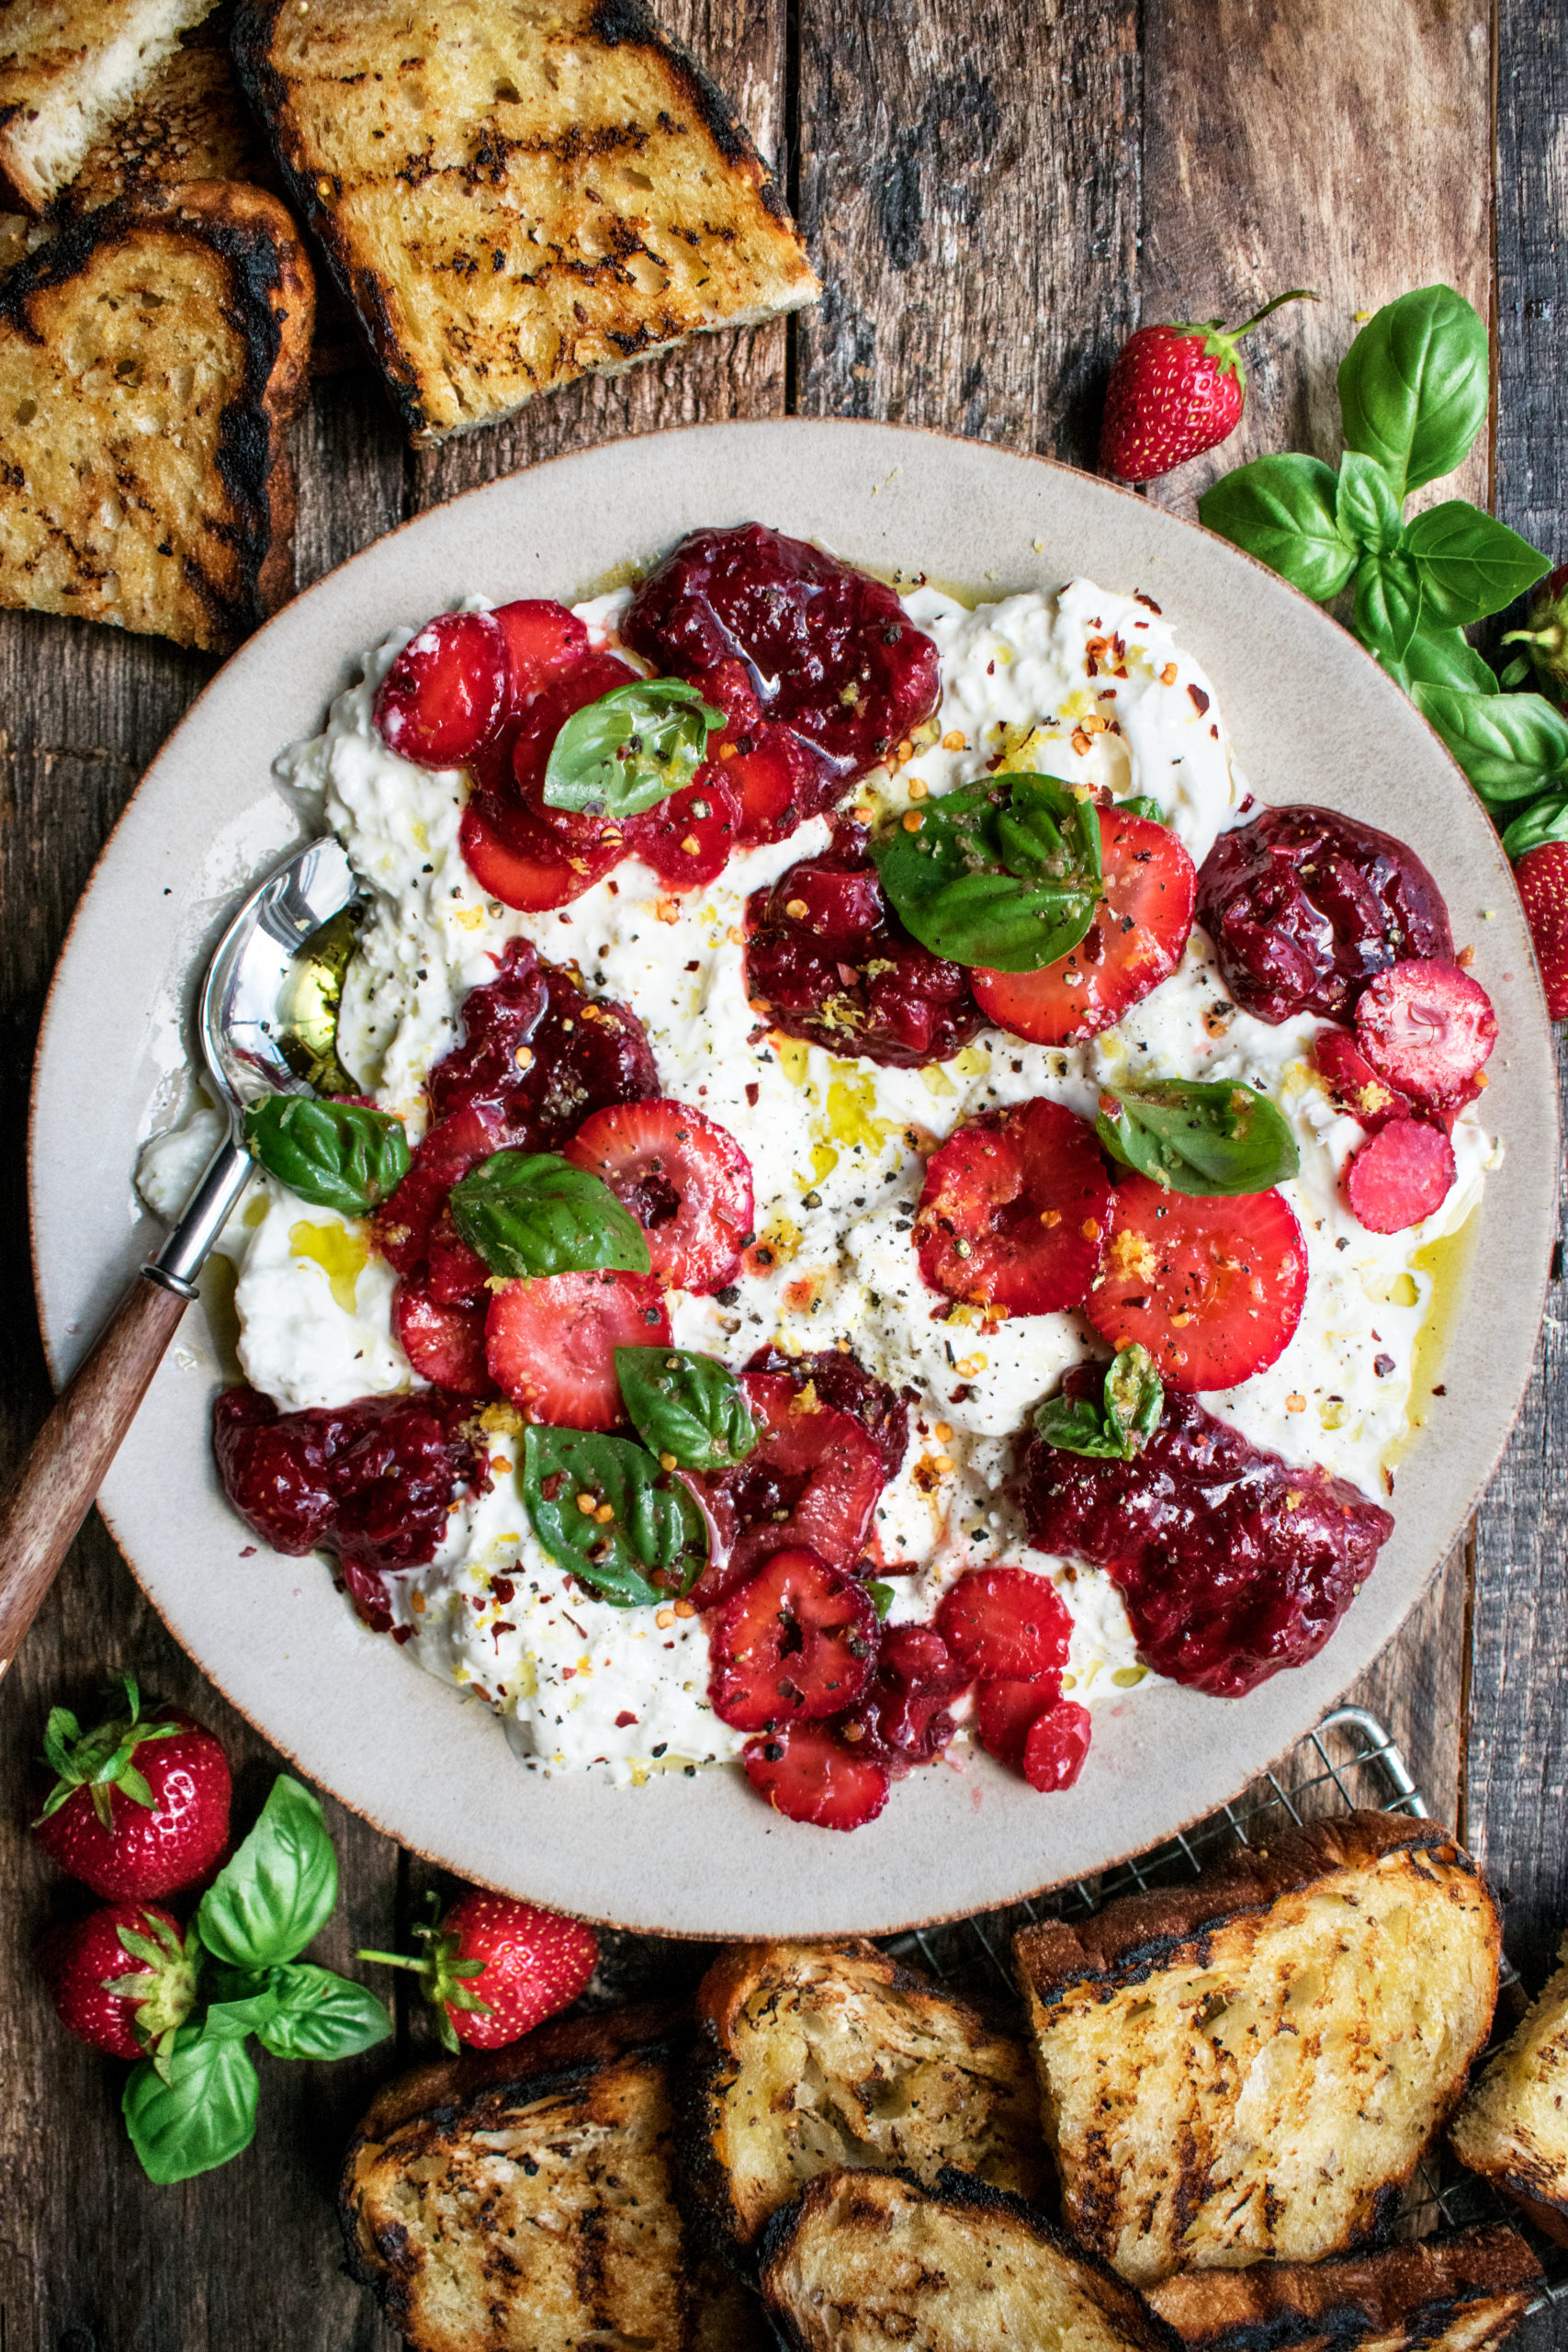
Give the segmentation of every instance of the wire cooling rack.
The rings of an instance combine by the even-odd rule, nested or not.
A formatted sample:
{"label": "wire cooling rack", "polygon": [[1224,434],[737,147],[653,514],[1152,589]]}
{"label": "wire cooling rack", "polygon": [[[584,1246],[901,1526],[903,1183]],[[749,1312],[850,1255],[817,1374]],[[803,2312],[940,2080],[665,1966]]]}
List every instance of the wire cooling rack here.
{"label": "wire cooling rack", "polygon": [[[884,1948],[897,1957],[917,1960],[934,1978],[955,1988],[1017,1996],[1010,1961],[1012,1936],[1021,1926],[1048,1917],[1086,1918],[1115,1896],[1191,1882],[1204,1868],[1283,1827],[1367,1808],[1428,1817],[1428,1808],[1393,1736],[1369,1710],[1346,1706],[1329,1713],[1280,1765],[1202,1825],[1130,1861],[1005,1909],[887,1939]],[[1444,2150],[1418,2169],[1402,2213],[1399,2235],[1419,2239],[1437,2230],[1506,2222],[1529,2237],[1542,2263],[1547,2283],[1529,2307],[1530,2312],[1568,2305],[1568,2255],[1538,2233],[1482,2179],[1468,2173]],[[1495,2040],[1506,2039],[1513,2024],[1503,2004]],[[1514,1982],[1514,1973],[1505,1958],[1504,1982]]]}

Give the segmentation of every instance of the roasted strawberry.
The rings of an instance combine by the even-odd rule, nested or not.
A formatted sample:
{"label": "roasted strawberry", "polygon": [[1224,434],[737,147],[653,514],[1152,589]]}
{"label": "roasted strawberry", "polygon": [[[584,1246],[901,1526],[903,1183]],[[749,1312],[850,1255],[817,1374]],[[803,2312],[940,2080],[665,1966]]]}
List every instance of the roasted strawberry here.
{"label": "roasted strawberry", "polygon": [[510,1282],[492,1295],[486,1324],[486,1351],[492,1378],[527,1420],[547,1426],[607,1430],[620,1426],[625,1414],[613,1356],[617,1346],[668,1346],[671,1336],[661,1285],[655,1277],[598,1269]]}
{"label": "roasted strawberry", "polygon": [[710,1701],[720,1720],[739,1729],[755,1731],[839,1714],[854,1704],[869,1682],[876,1655],[878,1630],[874,1609],[864,1586],[829,1566],[811,1550],[791,1549],[774,1554],[709,1620]]}
{"label": "roasted strawberry", "polygon": [[778,1813],[794,1821],[842,1831],[853,1830],[876,1818],[886,1804],[890,1784],[889,1771],[881,1762],[852,1753],[824,1724],[796,1724],[748,1741],[741,1762],[752,1785]]}
{"label": "roasted strawberry", "polygon": [[60,1867],[107,1897],[156,1896],[193,1884],[213,1868],[228,1841],[231,1785],[227,1759],[214,1735],[182,1713],[157,1711],[144,1718],[136,1679],[125,1674],[122,1699],[109,1716],[84,1735],[74,1714],[62,1706],[51,1710],[45,1736],[47,1760],[57,1777],[33,1828],[39,1842]]}
{"label": "roasted strawberry", "polygon": [[1035,1718],[1026,1735],[1022,1758],[1022,1772],[1032,1787],[1043,1792],[1063,1790],[1073,1785],[1078,1777],[1090,1746],[1091,1727],[1089,1713],[1071,1700],[1060,1700]]}
{"label": "roasted strawberry", "polygon": [[506,641],[510,664],[512,706],[515,709],[552,680],[587,656],[590,648],[587,626],[565,606],[547,599],[518,600],[493,609],[491,616]]}
{"label": "roasted strawberry", "polygon": [[922,1276],[931,1288],[973,1304],[1001,1306],[1017,1315],[1055,1312],[1082,1305],[1099,1267],[1111,1191],[1094,1130],[1063,1105],[1039,1097],[1010,1109],[988,1113],[960,1128],[930,1159],[913,1235]]}
{"label": "roasted strawberry", "polygon": [[823,1404],[787,1378],[748,1373],[739,1382],[759,1433],[752,1453],[728,1469],[689,1480],[707,1512],[713,1541],[712,1556],[691,1596],[701,1608],[714,1607],[735,1591],[777,1551],[811,1549],[834,1568],[853,1568],[866,1542],[884,1482],[881,1451],[858,1419]]}
{"label": "roasted strawberry", "polygon": [[439,1121],[466,1107],[484,1110],[506,1128],[505,1142],[530,1150],[558,1150],[592,1112],[614,1103],[638,1101],[660,1093],[656,1064],[640,1020],[628,1007],[610,999],[592,999],[560,967],[541,963],[532,944],[518,938],[508,944],[497,978],[473,989],[462,1004],[463,1038],[432,1068],[427,1084],[433,1114]]}
{"label": "roasted strawberry", "polygon": [[40,1942],[35,1958],[62,2021],[79,2041],[111,2056],[136,2061],[168,2041],[188,2014],[195,1997],[196,1970],[176,1919],[160,1905],[122,1902],[102,1907],[83,1919],[54,1928]]}
{"label": "roasted strawberry", "polygon": [[883,1628],[874,1675],[852,1715],[840,1728],[841,1739],[858,1754],[884,1763],[896,1775],[934,1760],[949,1745],[957,1728],[950,1706],[974,1680],[971,1670],[958,1660],[934,1626],[902,1625]]}
{"label": "roasted strawberry", "polygon": [[428,1272],[400,1276],[393,1295],[392,1323],[398,1339],[414,1371],[424,1380],[455,1395],[476,1398],[492,1396],[497,1385],[490,1372],[486,1345],[487,1296],[475,1303],[446,1304],[435,1298]]}
{"label": "roasted strawberry", "polygon": [[674,892],[685,892],[706,887],[720,875],[741,837],[741,801],[727,770],[712,763],[701,768],[694,781],[643,813],[627,820],[623,828],[626,852],[639,858]]}
{"label": "roasted strawberry", "polygon": [[646,1231],[653,1272],[671,1286],[695,1293],[710,1293],[734,1281],[740,1269],[742,1242],[750,1237],[753,1213],[752,1175],[747,1155],[728,1130],[685,1104],[665,1098],[613,1106],[592,1114],[563,1149],[566,1159],[600,1178]]}
{"label": "roasted strawberry", "polygon": [[1104,1274],[1089,1294],[1084,1312],[1113,1350],[1139,1343],[1149,1351],[1166,1385],[1187,1392],[1232,1388],[1277,1360],[1297,1329],[1305,1296],[1308,1272],[1305,1242],[1294,1213],[1279,1191],[1232,1197],[1184,1195],[1135,1174],[1118,1183],[1111,1206]]}
{"label": "roasted strawberry", "polygon": [[1324,1030],[1314,1042],[1313,1053],[1317,1068],[1327,1080],[1337,1103],[1371,1133],[1394,1120],[1413,1116],[1414,1104],[1375,1072],[1348,1032],[1337,1027]]}
{"label": "roasted strawberry", "polygon": [[447,767],[465,764],[475,758],[496,733],[511,703],[512,668],[506,636],[491,616],[479,613],[447,613],[429,620],[396,658],[375,695],[373,722],[390,750],[403,758],[427,765]]}
{"label": "roasted strawberry", "polygon": [[639,673],[611,653],[589,654],[553,680],[531,701],[513,747],[513,774],[518,796],[529,811],[572,850],[589,855],[603,846],[612,846],[624,854],[621,822],[606,816],[553,807],[544,797],[548,759],[564,724],[581,709],[636,680]]}
{"label": "roasted strawberry", "polygon": [[895,1478],[902,1464],[908,1442],[908,1406],[889,1385],[868,1372],[852,1353],[841,1347],[792,1357],[772,1344],[757,1351],[748,1362],[746,1372],[775,1374],[790,1380],[798,1391],[809,1385],[818,1402],[857,1419],[877,1443],[886,1478]]}
{"label": "roasted strawberry", "polygon": [[453,1186],[470,1168],[500,1148],[503,1123],[490,1107],[469,1106],[437,1120],[415,1149],[409,1173],[389,1199],[375,1213],[372,1223],[378,1248],[400,1273],[422,1267],[429,1253],[431,1233]]}
{"label": "roasted strawberry", "polygon": [[423,1949],[416,1956],[365,1950],[356,1957],[402,1969],[415,1975],[434,2013],[443,2044],[453,2052],[461,2044],[491,2050],[517,2040],[577,2000],[586,1988],[598,1963],[599,1947],[593,1930],[581,1922],[502,1894],[471,1888],[461,1894],[440,1918],[436,1897],[430,1897],[431,1919],[412,1929]]}
{"label": "roasted strawberry", "polygon": [[1421,1222],[1442,1205],[1456,1178],[1456,1165],[1451,1142],[1439,1127],[1420,1120],[1404,1119],[1384,1125],[1354,1153],[1345,1172],[1345,1195],[1355,1216],[1368,1230],[1383,1234],[1404,1231]]}
{"label": "roasted strawberry", "polygon": [[521,802],[512,803],[482,786],[477,787],[465,808],[458,830],[461,855],[486,894],[519,911],[540,912],[568,906],[605,876],[624,853],[620,840],[602,838],[592,850],[574,847]]}
{"label": "roasted strawberry", "polygon": [[428,1242],[428,1289],[431,1299],[443,1306],[457,1306],[485,1303],[489,1270],[484,1261],[472,1250],[457,1230],[447,1202],[431,1228]]}
{"label": "roasted strawberry", "polygon": [[1021,1771],[1028,1736],[1036,1719],[1055,1705],[1060,1697],[1060,1675],[1054,1672],[1028,1680],[981,1679],[976,1689],[975,1723],[980,1744],[998,1760]]}
{"label": "roasted strawberry", "polygon": [[973,1676],[1005,1681],[1055,1678],[1056,1688],[1069,1651],[1072,1618],[1047,1577],[1004,1565],[974,1569],[961,1577],[943,1595],[934,1624],[952,1653]]}
{"label": "roasted strawberry", "polygon": [[1438,1113],[1464,1105],[1481,1090],[1483,1069],[1498,1035],[1495,1015],[1484,989],[1457,964],[1424,958],[1398,963],[1373,977],[1356,1004],[1356,1024],[1359,1046],[1379,1075],[1407,1096],[1418,1109]]}

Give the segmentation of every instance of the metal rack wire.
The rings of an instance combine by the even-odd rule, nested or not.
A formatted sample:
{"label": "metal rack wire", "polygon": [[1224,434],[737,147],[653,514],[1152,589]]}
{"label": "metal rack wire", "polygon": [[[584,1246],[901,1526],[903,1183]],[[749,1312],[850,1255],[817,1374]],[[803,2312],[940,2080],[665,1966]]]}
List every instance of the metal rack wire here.
{"label": "metal rack wire", "polygon": [[[1005,1909],[888,1939],[885,1948],[897,1956],[914,1959],[941,1982],[978,1991],[1015,1993],[1009,1958],[1012,1935],[1022,1925],[1047,1917],[1085,1918],[1116,1896],[1189,1882],[1207,1866],[1284,1826],[1369,1807],[1427,1818],[1429,1810],[1393,1736],[1369,1710],[1345,1706],[1328,1713],[1284,1762],[1202,1824],[1138,1858]],[[1531,2312],[1568,2304],[1568,2256],[1538,2234],[1480,2178],[1464,2171],[1446,2151],[1418,2168],[1402,2215],[1399,2234],[1418,2239],[1440,2227],[1463,2228],[1504,2220],[1529,2236],[1545,2269],[1547,2284],[1529,2307]],[[1513,2023],[1500,2017],[1496,2039],[1505,2039]],[[1505,1983],[1515,1974],[1505,1959]]]}

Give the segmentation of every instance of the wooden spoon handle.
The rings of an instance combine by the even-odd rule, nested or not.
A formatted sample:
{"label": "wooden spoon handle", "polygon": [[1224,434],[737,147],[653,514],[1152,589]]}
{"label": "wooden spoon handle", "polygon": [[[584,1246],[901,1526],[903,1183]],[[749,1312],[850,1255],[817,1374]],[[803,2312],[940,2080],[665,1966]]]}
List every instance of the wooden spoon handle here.
{"label": "wooden spoon handle", "polygon": [[85,1363],[61,1395],[15,1481],[0,1500],[0,1677],[10,1665],[89,1509],[188,1303],[187,1298],[142,1274],[137,1278]]}

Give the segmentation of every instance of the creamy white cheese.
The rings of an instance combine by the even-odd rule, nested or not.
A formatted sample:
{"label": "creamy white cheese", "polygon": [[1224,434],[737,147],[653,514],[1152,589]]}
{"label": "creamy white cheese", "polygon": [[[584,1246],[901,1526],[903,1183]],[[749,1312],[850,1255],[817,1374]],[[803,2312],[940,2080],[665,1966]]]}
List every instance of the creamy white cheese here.
{"label": "creamy white cheese", "polygon": [[[276,773],[343,840],[373,896],[344,991],[338,1051],[361,1087],[421,1131],[424,1076],[458,1034],[461,1002],[518,934],[638,1012],[666,1092],[698,1106],[739,1138],[753,1168],[758,1239],[773,1262],[744,1276],[732,1301],[672,1295],[674,1339],[739,1366],[764,1342],[798,1353],[843,1343],[894,1387],[918,1391],[908,1456],[876,1512],[897,1621],[926,1618],[944,1585],[976,1562],[1005,1557],[1053,1576],[1075,1620],[1068,1683],[1087,1699],[1146,1679],[1116,1589],[1100,1572],[1034,1554],[1005,1490],[1013,1437],[1070,1365],[1104,1349],[1076,1314],[989,1319],[924,1287],[909,1240],[926,1155],[964,1118],[1043,1094],[1090,1118],[1100,1085],[1134,1075],[1242,1079],[1278,1100],[1301,1146],[1301,1174],[1284,1187],[1306,1235],[1311,1279],[1301,1327],[1275,1367],[1203,1403],[1259,1443],[1384,1492],[1384,1460],[1406,1432],[1415,1340],[1432,1300],[1429,1245],[1457,1229],[1475,1204],[1493,1148],[1472,1114],[1453,1135],[1460,1179],[1437,1216],[1404,1235],[1369,1235],[1343,1205],[1338,1180],[1362,1130],[1337,1112],[1309,1063],[1314,1019],[1267,1027],[1227,1003],[1206,940],[1195,932],[1179,970],[1111,1032],[1077,1050],[1038,1048],[993,1030],[942,1067],[893,1070],[765,1035],[745,998],[742,949],[746,899],[827,842],[827,821],[814,819],[786,842],[739,856],[707,890],[678,898],[633,860],[562,911],[526,917],[484,898],[457,845],[467,778],[399,760],[371,728],[374,690],[410,633],[399,630],[366,660],[363,680],[336,698],[323,734],[284,753]],[[941,651],[943,697],[934,722],[860,797],[868,816],[1007,763],[1153,798],[1197,863],[1244,802],[1212,688],[1151,605],[1077,580],[1055,595],[1022,594],[975,610],[925,587],[904,601]],[[546,1771],[603,1763],[618,1781],[735,1756],[743,1743],[706,1706],[706,1637],[690,1609],[622,1611],[572,1591],[534,1538],[517,1484],[513,1437],[491,1439],[490,1493],[460,1503],[431,1566],[390,1581],[394,1616],[419,1661],[499,1709],[518,1754]],[[302,1205],[269,1178],[248,1211],[237,1300],[247,1377],[286,1409],[418,1385],[390,1329],[391,1272],[350,1222]],[[609,642],[626,592],[581,609]],[[1086,651],[1116,638],[1125,677],[1093,673]],[[143,1188],[168,1190],[175,1147],[160,1142]]]}

